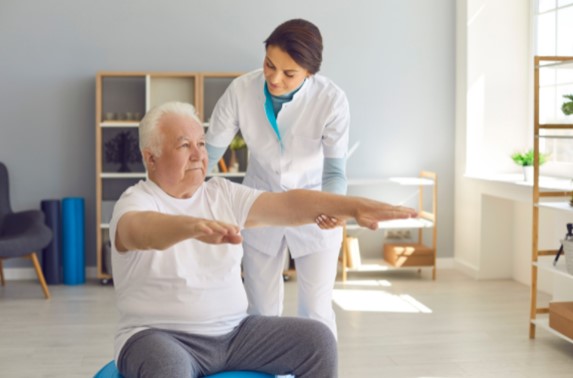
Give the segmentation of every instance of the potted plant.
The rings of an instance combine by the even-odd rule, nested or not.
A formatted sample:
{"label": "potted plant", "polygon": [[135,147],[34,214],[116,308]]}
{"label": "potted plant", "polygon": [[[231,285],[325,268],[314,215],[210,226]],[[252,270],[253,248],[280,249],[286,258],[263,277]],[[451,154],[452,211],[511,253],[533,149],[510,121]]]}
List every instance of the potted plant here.
{"label": "potted plant", "polygon": [[229,172],[239,172],[240,164],[239,164],[241,160],[245,161],[245,156],[238,157],[237,154],[242,151],[246,151],[246,143],[241,135],[237,134],[233,139],[230,144],[229,149],[230,147],[231,154],[229,164]]}
{"label": "potted plant", "polygon": [[565,115],[569,115],[573,114],[573,94],[569,94],[569,95],[562,96],[568,100],[562,104],[562,111]]}
{"label": "potted plant", "polygon": [[[524,176],[524,180],[528,182],[533,180],[533,175],[534,153],[533,149],[529,149],[528,151],[524,152],[517,152],[511,155],[511,157],[515,164],[523,167]],[[543,165],[547,160],[548,156],[547,154],[539,153],[539,166]]]}

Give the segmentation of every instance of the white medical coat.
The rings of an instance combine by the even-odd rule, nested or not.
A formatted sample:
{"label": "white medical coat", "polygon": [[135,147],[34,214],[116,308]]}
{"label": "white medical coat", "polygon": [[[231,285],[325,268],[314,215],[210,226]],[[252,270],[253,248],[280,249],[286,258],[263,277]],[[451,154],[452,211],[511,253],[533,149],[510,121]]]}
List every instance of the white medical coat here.
{"label": "white medical coat", "polygon": [[[263,70],[259,69],[234,79],[216,105],[209,123],[206,142],[216,147],[227,147],[239,128],[249,150],[249,159],[244,184],[257,189],[276,192],[299,188],[321,190],[324,158],[345,158],[347,151],[350,119],[349,106],[345,93],[330,80],[320,75],[314,75],[307,79],[291,101],[284,104],[276,119],[281,137],[280,142],[267,117],[265,111],[264,79]],[[284,236],[293,258],[311,253],[340,247],[340,229],[325,231],[313,224],[299,227],[269,227],[243,230],[244,242],[264,253],[271,255],[277,253]]]}

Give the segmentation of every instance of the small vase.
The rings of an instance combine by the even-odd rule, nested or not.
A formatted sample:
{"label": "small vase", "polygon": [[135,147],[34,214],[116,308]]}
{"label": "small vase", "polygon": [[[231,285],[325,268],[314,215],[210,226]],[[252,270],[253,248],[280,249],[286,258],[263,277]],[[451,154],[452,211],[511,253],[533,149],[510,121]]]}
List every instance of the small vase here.
{"label": "small vase", "polygon": [[231,155],[229,161],[228,172],[231,173],[235,173],[239,172],[239,162],[238,162],[236,150],[231,150]]}
{"label": "small vase", "polygon": [[534,171],[534,167],[532,166],[523,166],[524,181],[527,182],[533,182]]}
{"label": "small vase", "polygon": [[131,172],[131,169],[130,169],[128,164],[126,160],[122,160],[120,163],[120,168],[119,166],[118,172],[123,172],[121,173],[127,172]]}

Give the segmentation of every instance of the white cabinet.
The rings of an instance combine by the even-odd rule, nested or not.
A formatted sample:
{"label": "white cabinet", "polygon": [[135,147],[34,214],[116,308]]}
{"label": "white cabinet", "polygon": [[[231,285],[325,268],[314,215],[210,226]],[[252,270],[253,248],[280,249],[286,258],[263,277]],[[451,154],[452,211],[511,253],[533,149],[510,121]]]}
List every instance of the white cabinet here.
{"label": "white cabinet", "polygon": [[[565,266],[565,257],[561,255],[556,266],[549,260],[534,262],[533,265],[536,269],[550,272],[553,279],[553,284],[552,301],[559,302],[568,302],[573,301],[573,276],[566,271]],[[550,327],[548,317],[544,312],[541,315],[532,319],[531,321],[534,326],[540,327],[572,343],[573,343],[573,339],[566,336]]]}
{"label": "white cabinet", "polygon": [[[376,180],[349,180],[349,193],[353,187],[374,188],[370,195],[361,193],[374,199],[384,201],[385,194],[383,189],[396,184],[399,191],[401,187],[412,187],[416,189],[413,193],[406,191],[407,200],[413,195],[417,197],[417,209],[420,217],[413,219],[394,220],[379,222],[377,231],[370,231],[362,228],[358,225],[350,222],[344,227],[341,253],[342,281],[346,281],[348,272],[361,272],[384,271],[401,267],[419,269],[427,267],[432,268],[432,278],[436,278],[437,219],[437,176],[434,172],[422,171],[419,177],[400,177]],[[386,236],[398,235],[398,231],[403,232],[413,230],[417,235],[411,240],[399,243],[387,237],[385,241],[385,246],[380,248],[380,257],[372,260],[365,259],[356,255],[357,245],[351,235],[362,232],[386,232]],[[396,248],[396,259],[383,258],[383,248]],[[418,255],[423,248],[423,258],[417,261]],[[404,199],[404,206],[412,206]]]}
{"label": "white cabinet", "polygon": [[[95,137],[96,169],[96,229],[97,277],[104,283],[112,278],[105,268],[104,244],[109,240],[109,223],[114,204],[125,189],[146,177],[145,169],[141,161],[138,143],[138,126],[143,115],[154,106],[170,101],[181,101],[193,104],[206,128],[215,103],[227,87],[241,73],[195,72],[99,72],[96,77],[96,133]],[[232,180],[241,181],[245,172],[228,173],[223,169],[218,173],[210,174],[227,177]],[[229,150],[225,156],[230,156]]]}

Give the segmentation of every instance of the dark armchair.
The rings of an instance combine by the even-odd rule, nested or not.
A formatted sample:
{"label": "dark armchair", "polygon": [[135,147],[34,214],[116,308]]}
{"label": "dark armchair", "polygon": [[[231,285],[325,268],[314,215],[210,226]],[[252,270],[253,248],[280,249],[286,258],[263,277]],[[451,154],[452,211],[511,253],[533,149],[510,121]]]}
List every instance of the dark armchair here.
{"label": "dark armchair", "polygon": [[10,205],[9,191],[8,172],[6,166],[0,161],[0,282],[3,287],[5,283],[3,271],[3,260],[10,258],[23,258],[30,259],[32,262],[41,285],[46,299],[50,299],[50,294],[37,258],[36,252],[41,250],[49,244],[52,238],[52,231],[44,224],[44,214],[39,210],[31,210],[19,212],[13,212]]}

